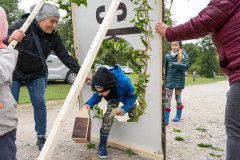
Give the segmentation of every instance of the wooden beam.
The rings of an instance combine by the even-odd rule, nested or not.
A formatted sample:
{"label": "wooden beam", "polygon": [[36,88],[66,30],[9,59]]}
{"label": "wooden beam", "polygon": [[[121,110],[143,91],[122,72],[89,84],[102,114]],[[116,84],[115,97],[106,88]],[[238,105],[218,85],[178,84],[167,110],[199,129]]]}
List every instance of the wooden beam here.
{"label": "wooden beam", "polygon": [[55,121],[47,139],[43,148],[39,155],[38,160],[50,160],[51,157],[54,150],[56,146],[62,130],[65,124],[67,118],[77,98],[78,94],[81,90],[82,88],[89,71],[90,71],[91,67],[104,38],[113,18],[118,7],[120,2],[120,0],[113,0],[100,27],[88,52],[79,72],[74,82],[64,103]]}
{"label": "wooden beam", "polygon": [[[136,154],[140,155],[144,157],[150,158],[156,160],[163,160],[163,154],[159,154],[155,153],[152,151],[142,148],[132,145],[127,144],[114,139],[108,138],[108,140],[107,145],[109,146],[123,150],[124,150],[130,149],[131,150]],[[91,140],[97,142],[99,142],[99,138],[95,135],[92,134],[91,136]]]}
{"label": "wooden beam", "polygon": [[[160,40],[160,44],[159,42],[160,50],[160,72],[161,70],[160,75],[160,84],[161,82],[160,89],[160,97],[161,103],[160,101],[161,107],[160,105],[161,110],[160,111],[162,112],[159,114],[163,116],[161,117],[166,117],[162,115],[166,113],[164,112],[163,111],[163,99],[164,101],[163,96],[166,94],[163,94],[163,88],[165,88],[163,81],[163,58],[164,60],[163,55],[164,57],[163,52],[163,39],[159,34]],[[165,155],[166,157],[166,125],[162,123],[161,124],[161,144],[162,142],[161,148],[161,152],[164,158]],[[162,21],[163,19],[163,0],[159,0],[159,19],[157,20]],[[163,122],[162,120],[161,122]]]}
{"label": "wooden beam", "polygon": [[[77,36],[78,35],[77,31],[76,18],[76,8],[75,10],[76,5],[73,3],[71,3],[72,19],[73,33],[74,45],[75,57],[79,62],[79,48],[78,43],[79,45]],[[83,105],[82,94],[82,90],[79,94],[78,98],[79,104],[79,111],[82,107]]]}
{"label": "wooden beam", "polygon": [[[28,28],[29,26],[32,22],[34,18],[35,18],[39,11],[42,7],[45,2],[45,0],[40,0],[42,1],[38,3],[27,19],[23,25],[20,29],[21,30],[25,33],[25,32]],[[17,46],[18,41],[14,40],[8,45],[8,48],[12,49],[15,48],[16,44]]]}

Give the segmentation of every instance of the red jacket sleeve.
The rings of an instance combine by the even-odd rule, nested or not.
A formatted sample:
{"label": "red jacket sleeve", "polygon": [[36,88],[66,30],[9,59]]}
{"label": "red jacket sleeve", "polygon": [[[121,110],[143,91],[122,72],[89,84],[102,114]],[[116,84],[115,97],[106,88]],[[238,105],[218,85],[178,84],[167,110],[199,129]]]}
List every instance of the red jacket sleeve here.
{"label": "red jacket sleeve", "polygon": [[215,31],[219,28],[235,13],[238,8],[236,6],[239,2],[239,0],[211,0],[207,7],[202,10],[196,17],[192,18],[187,22],[183,24],[179,25],[175,27],[168,27],[167,31],[166,32],[166,36],[167,40],[171,42],[171,41],[184,40],[194,39],[198,38],[203,37]]}

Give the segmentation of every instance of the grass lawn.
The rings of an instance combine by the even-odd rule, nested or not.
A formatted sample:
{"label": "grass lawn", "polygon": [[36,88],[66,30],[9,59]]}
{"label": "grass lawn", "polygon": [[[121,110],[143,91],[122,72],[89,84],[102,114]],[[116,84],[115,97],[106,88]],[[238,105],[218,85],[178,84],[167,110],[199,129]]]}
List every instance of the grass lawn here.
{"label": "grass lawn", "polygon": [[223,75],[222,77],[216,77],[215,80],[212,78],[206,78],[198,76],[195,77],[195,81],[193,81],[193,77],[192,75],[188,75],[187,77],[186,75],[185,81],[185,85],[189,85],[200,84],[212,83],[218,81],[222,81],[226,80],[227,82],[228,78],[224,79]]}
{"label": "grass lawn", "polygon": [[[72,85],[66,84],[63,82],[49,82],[45,92],[45,99],[46,101],[53,100],[65,99],[67,96],[70,89]],[[28,91],[26,86],[24,85],[23,85],[20,90],[19,100],[19,104],[28,103],[30,103],[30,99]]]}
{"label": "grass lawn", "polygon": [[[65,83],[60,81],[61,82],[49,82],[47,88],[46,87],[45,100],[47,101],[52,100],[56,100],[65,99],[67,96],[70,89],[72,85],[66,84]],[[205,78],[197,76],[195,79],[195,82],[193,82],[193,78],[191,75],[187,75],[189,76],[186,76],[186,80],[185,84],[188,85],[200,84],[209,83],[214,83],[212,82],[227,80],[222,77],[216,77],[215,81],[211,78]],[[30,100],[28,91],[25,85],[24,84],[21,88],[19,98],[19,104],[28,103],[30,103]],[[126,74],[131,80],[131,81],[133,84],[135,79],[137,75],[137,74]]]}

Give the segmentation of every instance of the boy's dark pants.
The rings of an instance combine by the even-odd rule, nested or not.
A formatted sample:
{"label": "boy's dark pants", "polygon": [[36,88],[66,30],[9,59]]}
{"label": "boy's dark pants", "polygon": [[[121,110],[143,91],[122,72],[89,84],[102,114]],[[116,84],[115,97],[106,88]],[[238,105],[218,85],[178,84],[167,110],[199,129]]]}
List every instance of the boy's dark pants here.
{"label": "boy's dark pants", "polygon": [[[115,102],[111,100],[109,101],[108,101],[107,105],[107,109],[104,115],[104,118],[102,124],[101,133],[105,134],[109,134],[110,130],[112,126],[113,120],[114,122],[114,117],[110,117],[110,115],[112,111],[113,108],[117,108],[119,104],[119,102]],[[129,113],[132,108],[131,114],[130,112],[129,115],[130,113],[129,117],[130,115],[135,116],[133,115],[135,111],[135,115],[136,113],[136,105],[135,103],[129,111]]]}
{"label": "boy's dark pants", "polygon": [[5,160],[17,160],[16,155],[17,149],[15,144],[16,136],[16,129],[13,130],[9,132],[5,135],[1,137],[0,138],[0,159]]}

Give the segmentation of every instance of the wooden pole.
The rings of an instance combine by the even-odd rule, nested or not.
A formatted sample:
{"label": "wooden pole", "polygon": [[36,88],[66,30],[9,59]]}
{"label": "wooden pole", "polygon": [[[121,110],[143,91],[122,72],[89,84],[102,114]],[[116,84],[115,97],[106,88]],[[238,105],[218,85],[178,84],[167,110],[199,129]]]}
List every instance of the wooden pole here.
{"label": "wooden pole", "polygon": [[[78,43],[77,32],[76,19],[76,15],[75,4],[73,3],[71,3],[72,17],[73,34],[74,43],[75,57],[78,61],[79,59],[79,48]],[[80,107],[81,109],[83,105],[82,96],[82,92],[80,92],[78,97],[79,103],[79,109],[80,111]]]}
{"label": "wooden pole", "polygon": [[65,124],[67,117],[73,106],[78,96],[78,94],[81,90],[93,62],[95,58],[103,40],[110,25],[113,18],[114,14],[119,6],[120,0],[113,0],[99,29],[89,50],[84,61],[78,74],[74,82],[64,103],[55,121],[47,139],[43,148],[37,160],[50,160],[51,157],[54,150],[56,146],[62,130]]}
{"label": "wooden pole", "polygon": [[[20,29],[21,30],[24,32],[28,29],[29,26],[32,22],[34,18],[35,18],[39,11],[42,7],[45,2],[45,0],[42,0],[42,1],[38,3],[27,19],[23,25]],[[18,42],[19,41],[13,40],[8,46],[8,48],[13,49],[14,49]]]}

